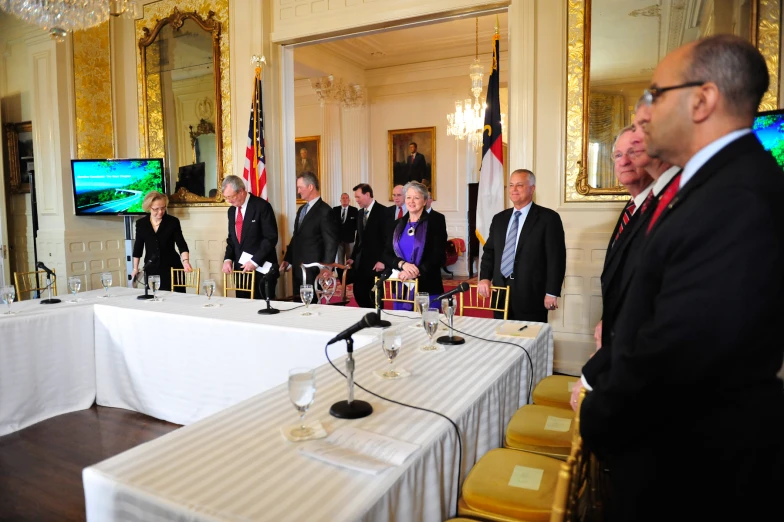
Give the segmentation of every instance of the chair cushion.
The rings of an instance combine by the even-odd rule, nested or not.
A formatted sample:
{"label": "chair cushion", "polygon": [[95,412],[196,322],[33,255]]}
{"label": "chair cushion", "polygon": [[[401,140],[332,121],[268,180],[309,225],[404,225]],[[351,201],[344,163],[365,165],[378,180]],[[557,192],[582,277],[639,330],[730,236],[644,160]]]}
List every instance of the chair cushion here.
{"label": "chair cushion", "polygon": [[[501,448],[489,451],[478,461],[469,474],[464,483],[458,510],[458,516],[475,517],[502,522],[521,520],[533,522],[549,521],[554,497],[554,493],[561,461],[541,455]],[[534,480],[523,484],[518,480],[521,475],[534,475]],[[542,475],[537,483],[538,474]]]}
{"label": "chair cushion", "polygon": [[558,407],[571,409],[570,404],[572,386],[579,381],[579,377],[560,375],[553,375],[544,378],[537,384],[533,391],[533,403],[538,405]]}
{"label": "chair cushion", "polygon": [[508,423],[505,438],[505,447],[539,453],[564,459],[569,455],[573,436],[573,427],[574,411],[561,408],[533,404],[523,406],[516,412]]}

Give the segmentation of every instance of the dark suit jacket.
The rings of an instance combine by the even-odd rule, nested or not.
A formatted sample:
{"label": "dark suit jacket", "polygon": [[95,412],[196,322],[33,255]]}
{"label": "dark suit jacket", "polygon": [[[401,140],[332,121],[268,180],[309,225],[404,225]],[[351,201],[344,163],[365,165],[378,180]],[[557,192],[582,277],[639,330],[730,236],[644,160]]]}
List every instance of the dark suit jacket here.
{"label": "dark suit jacket", "polygon": [[[324,264],[335,262],[338,243],[338,224],[333,215],[332,209],[322,198],[306,213],[300,225],[300,215],[305,205],[300,206],[297,212],[293,234],[284,258],[292,267],[296,294],[302,282],[302,272],[299,264],[317,262]],[[318,269],[309,269],[308,282],[315,278],[318,273]]]}
{"label": "dark suit jacket", "polygon": [[[391,238],[394,229],[397,223],[397,219],[396,216],[397,212],[397,208],[394,204],[387,207],[386,208],[387,219],[386,219],[388,227],[387,235]],[[407,219],[407,212],[405,208],[405,202],[404,204],[403,219]]]}
{"label": "dark suit jacket", "polygon": [[355,239],[357,224],[358,209],[350,205],[347,208],[347,214],[345,223],[341,221],[342,206],[337,206],[332,208],[333,214],[333,218],[339,226],[339,241],[345,243],[353,243]]}
{"label": "dark suit jacket", "polygon": [[[446,258],[446,250],[447,232],[445,226],[445,221],[435,218],[423,210],[420,221],[429,223],[422,257],[418,266],[420,273],[418,280],[418,291],[427,292],[433,297],[444,293],[441,273],[441,269],[444,265]],[[395,254],[393,244],[394,238],[390,237],[386,247],[384,264],[388,267],[396,268],[402,259]],[[408,222],[407,215],[397,221],[395,229],[399,230],[404,234],[404,230]]]}
{"label": "dark suit jacket", "polygon": [[171,290],[171,268],[183,268],[180,256],[182,252],[190,252],[183,236],[179,219],[168,214],[164,214],[157,233],[153,229],[149,214],[136,221],[136,237],[132,254],[133,258],[141,258],[144,251],[144,263],[145,275],[159,275],[161,279],[160,289],[165,290]]}
{"label": "dark suit jacket", "polygon": [[423,179],[425,179],[427,175],[427,166],[425,158],[421,153],[417,152],[413,160],[410,154],[406,154],[405,172],[407,181],[416,181],[421,183]]}
{"label": "dark suit jacket", "polygon": [[[563,226],[559,215],[553,211],[533,203],[518,238],[513,271],[514,279],[510,284],[510,311],[509,318],[514,319],[522,316],[539,315],[546,317],[547,311],[544,307],[545,294],[560,296],[565,273],[566,252]],[[501,272],[501,261],[506,240],[507,228],[515,208],[509,208],[495,215],[491,223],[489,235],[484,247],[480,270],[480,279],[489,279],[494,286],[506,286],[505,279]]]}
{"label": "dark suit jacket", "polygon": [[234,261],[235,265],[244,251],[252,254],[252,260],[261,267],[268,260],[273,266],[277,264],[277,259],[275,248],[278,238],[277,224],[273,209],[270,204],[261,198],[251,195],[243,218],[241,242],[237,241],[235,226],[236,208],[231,206],[228,210],[228,230],[227,245],[224,259]]}
{"label": "dark suit jacket", "polygon": [[[581,431],[586,447],[605,459],[610,465],[619,520],[668,519],[678,501],[688,501],[690,512],[677,511],[681,519],[760,519],[762,511],[772,512],[784,487],[784,393],[777,375],[784,358],[784,349],[778,324],[784,312],[784,208],[780,203],[784,182],[781,170],[752,134],[732,142],[711,158],[679,192],[657,220],[640,253],[636,274],[621,291],[627,295],[616,322],[610,368],[601,374],[581,406]],[[699,475],[676,472],[685,464]]]}
{"label": "dark suit jacket", "polygon": [[354,284],[354,295],[358,305],[362,307],[373,307],[374,303],[371,293],[375,277],[379,274],[372,269],[376,262],[383,261],[383,255],[390,233],[388,208],[375,201],[365,226],[363,229],[363,208],[358,211],[356,238],[351,256],[353,261],[352,268],[349,274]]}

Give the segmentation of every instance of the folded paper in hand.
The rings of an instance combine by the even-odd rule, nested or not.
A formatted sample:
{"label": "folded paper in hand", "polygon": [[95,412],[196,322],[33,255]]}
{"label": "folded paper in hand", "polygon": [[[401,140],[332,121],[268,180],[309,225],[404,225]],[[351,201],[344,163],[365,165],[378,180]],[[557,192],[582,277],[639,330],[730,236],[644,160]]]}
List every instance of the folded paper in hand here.
{"label": "folded paper in hand", "polygon": [[[507,322],[496,329],[496,334],[500,336],[513,337],[519,338],[534,339],[537,337],[541,329],[541,324],[532,324],[517,322]],[[523,326],[528,326],[521,330],[519,329]]]}
{"label": "folded paper in hand", "polygon": [[[238,262],[241,266],[252,260],[252,254],[243,251]],[[257,266],[256,271],[263,274],[267,274],[271,267],[271,263],[267,261],[260,266]]]}
{"label": "folded paper in hand", "polygon": [[[392,269],[390,277],[390,279],[399,279],[400,277],[400,271],[396,269]],[[414,282],[405,282],[403,283],[407,288],[408,290],[412,290],[416,287]]]}
{"label": "folded paper in hand", "polygon": [[341,467],[374,475],[394,466],[401,466],[409,456],[419,449],[418,445],[398,440],[372,432],[357,428],[343,427],[336,430],[325,439],[306,443],[299,449],[300,453],[324,462]]}

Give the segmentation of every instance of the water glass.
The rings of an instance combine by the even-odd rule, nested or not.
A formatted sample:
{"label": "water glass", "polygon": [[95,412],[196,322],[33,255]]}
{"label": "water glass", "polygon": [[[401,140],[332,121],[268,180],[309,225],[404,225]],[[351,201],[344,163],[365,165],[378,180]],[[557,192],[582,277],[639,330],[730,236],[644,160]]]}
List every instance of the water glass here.
{"label": "water glass", "polygon": [[304,438],[312,436],[315,431],[304,424],[304,419],[308,410],[313,403],[315,398],[315,370],[308,368],[294,368],[289,371],[288,384],[289,397],[300,416],[300,426],[292,429],[290,433],[297,438]]}
{"label": "water glass", "polygon": [[429,337],[430,344],[423,347],[423,350],[430,351],[434,351],[438,349],[434,342],[434,338],[437,332],[439,324],[439,308],[427,308],[422,315],[422,323],[426,333]]}
{"label": "water glass", "polygon": [[399,332],[390,332],[382,331],[382,348],[388,360],[390,365],[388,370],[385,371],[380,375],[384,378],[393,379],[401,375],[400,373],[392,367],[393,361],[398,354],[402,345],[402,336]]}
{"label": "water glass", "polygon": [[208,298],[208,303],[203,306],[205,307],[212,307],[216,306],[215,304],[210,302],[211,298],[214,293],[216,286],[215,280],[205,280],[202,284],[205,294]]}
{"label": "water glass", "polygon": [[442,308],[442,312],[445,316],[449,325],[450,331],[450,336],[452,335],[453,321],[454,316],[456,309],[456,300],[447,298],[448,299],[442,299],[441,304]]}
{"label": "water glass", "polygon": [[81,278],[74,276],[68,278],[68,286],[71,293],[73,294],[74,298],[68,302],[76,303],[79,301],[76,297],[77,293],[81,290]]}
{"label": "water glass", "polygon": [[101,283],[105,290],[105,295],[98,297],[105,298],[109,297],[108,289],[112,286],[112,276],[111,272],[105,272],[101,274]]}
{"label": "water glass", "polygon": [[15,287],[10,285],[2,287],[0,294],[3,302],[8,305],[8,311],[2,315],[15,315],[15,313],[11,311],[11,303],[15,300],[16,294]]}
{"label": "water glass", "polygon": [[300,315],[307,316],[313,315],[308,310],[309,305],[314,297],[314,292],[313,285],[309,284],[305,284],[300,286],[300,294],[302,302],[305,304],[305,311]]}
{"label": "water glass", "polygon": [[160,286],[160,275],[149,275],[148,278],[148,284],[150,289],[152,289],[153,295],[153,301],[159,301],[156,295],[157,290],[159,290]]}
{"label": "water glass", "polygon": [[[420,313],[421,316],[429,307],[430,303],[430,298],[429,293],[425,292],[418,292],[415,297],[415,311]],[[416,325],[419,326],[419,324]]]}

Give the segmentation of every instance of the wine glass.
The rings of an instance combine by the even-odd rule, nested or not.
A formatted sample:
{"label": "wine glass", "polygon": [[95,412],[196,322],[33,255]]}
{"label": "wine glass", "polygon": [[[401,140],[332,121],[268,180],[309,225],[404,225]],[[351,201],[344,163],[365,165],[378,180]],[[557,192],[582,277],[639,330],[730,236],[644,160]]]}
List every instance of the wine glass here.
{"label": "wine glass", "polygon": [[422,315],[422,323],[426,333],[429,337],[430,344],[424,347],[423,350],[429,351],[433,351],[438,349],[434,342],[434,338],[437,332],[439,324],[439,308],[428,308]]}
{"label": "wine glass", "polygon": [[112,286],[112,274],[109,272],[105,272],[101,274],[101,283],[105,290],[105,295],[98,297],[105,298],[109,297],[108,289]]}
{"label": "wine glass", "polygon": [[159,301],[156,295],[157,290],[160,288],[160,275],[149,275],[148,278],[148,286],[152,289],[153,293],[153,301]]}
{"label": "wine glass", "polygon": [[[430,298],[429,293],[425,292],[418,292],[415,297],[415,311],[419,312],[421,316],[429,307],[430,303]],[[417,327],[421,325],[421,323],[417,323]]]}
{"label": "wine glass", "polygon": [[79,302],[76,296],[79,291],[81,287],[81,278],[74,276],[68,278],[68,286],[71,293],[73,294],[74,298],[68,302],[75,303]]}
{"label": "wine glass", "polygon": [[382,348],[388,360],[390,365],[389,369],[381,374],[382,378],[392,379],[400,376],[400,372],[396,370],[392,367],[393,361],[397,356],[402,345],[402,335],[398,332],[382,332]]}
{"label": "wine glass", "polygon": [[305,284],[300,286],[300,294],[302,302],[305,304],[305,311],[301,315],[305,316],[309,316],[313,314],[308,310],[309,305],[313,298],[314,292],[313,285],[309,284]]}
{"label": "wine glass", "polygon": [[442,312],[445,316],[449,325],[450,331],[450,336],[452,335],[453,321],[454,316],[456,309],[456,300],[447,298],[441,300]]}
{"label": "wine glass", "polygon": [[294,368],[289,371],[288,383],[289,397],[300,415],[300,426],[292,429],[290,434],[297,438],[304,438],[312,436],[315,431],[304,424],[304,419],[309,407],[313,404],[315,396],[315,370],[308,368]]}
{"label": "wine glass", "polygon": [[10,285],[2,287],[2,291],[0,295],[4,303],[8,305],[8,311],[2,315],[15,315],[15,313],[11,311],[11,303],[15,300],[16,294],[15,287]]}
{"label": "wine glass", "polygon": [[208,303],[203,306],[205,307],[212,307],[216,306],[215,304],[210,302],[210,300],[216,288],[216,284],[215,280],[209,279],[211,280],[206,280],[201,284],[208,298]]}

